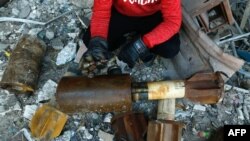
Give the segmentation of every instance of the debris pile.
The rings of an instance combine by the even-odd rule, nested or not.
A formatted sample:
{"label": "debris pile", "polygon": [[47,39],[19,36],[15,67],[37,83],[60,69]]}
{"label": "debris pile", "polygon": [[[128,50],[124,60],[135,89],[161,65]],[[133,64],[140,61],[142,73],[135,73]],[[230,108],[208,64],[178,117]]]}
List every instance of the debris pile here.
{"label": "debris pile", "polygon": [[[175,131],[173,137],[188,141],[198,141],[210,139],[218,129],[227,124],[250,124],[250,95],[249,91],[250,87],[250,56],[249,52],[250,40],[250,34],[249,1],[223,0],[216,2],[213,8],[204,2],[194,8],[188,0],[183,1],[184,21],[184,28],[180,31],[182,43],[180,55],[173,60],[156,57],[153,66],[149,67],[140,62],[136,64],[134,68],[130,69],[115,57],[103,63],[108,66],[102,68],[96,64],[81,64],[81,56],[86,50],[81,38],[88,25],[92,13],[91,8],[94,2],[90,0],[16,0],[0,1],[0,78],[2,79],[0,93],[0,138],[4,140],[16,140],[22,138],[31,141],[38,139],[50,139],[56,141],[109,141],[122,139],[127,140],[129,135],[138,140],[150,140],[158,134],[169,136],[149,129],[157,128],[161,126]],[[197,80],[201,78],[211,86],[210,92],[214,95],[212,101],[207,102],[185,98],[178,97],[165,102],[164,94],[150,100],[150,93],[157,89],[160,81],[173,80],[183,80],[183,83],[178,83],[177,87],[189,83],[188,92],[193,94],[204,93],[196,89],[195,80],[190,78],[201,71],[206,72],[219,71],[226,83],[224,90],[222,88],[222,78],[214,80],[206,79],[202,76],[196,77]],[[172,105],[172,117],[165,118],[159,115],[160,110],[164,109],[161,104],[167,104]],[[110,97],[106,95],[105,97],[96,95],[95,100],[88,93],[91,89],[95,89],[96,93],[110,94],[106,89],[111,87],[114,92]],[[73,75],[81,75],[90,77],[79,78],[70,76],[65,77],[72,68],[77,68]],[[97,80],[103,89],[97,90],[93,82]],[[118,77],[121,72],[131,75],[122,78]],[[124,109],[131,112],[124,114],[118,114]],[[220,62],[238,62],[238,64],[224,64]],[[15,54],[20,47],[23,54]],[[107,75],[103,77],[93,77],[98,74]],[[92,109],[94,104],[98,106],[99,110]],[[69,103],[74,104],[73,109],[70,109]],[[244,62],[244,66],[239,71],[237,70]],[[38,47],[43,48],[37,55]],[[114,90],[118,91],[124,95],[118,95]],[[83,87],[83,80],[86,84],[87,88]],[[195,47],[186,50],[190,45]],[[185,62],[178,64],[184,58]],[[163,99],[159,105],[158,99]],[[69,114],[66,110],[75,112]],[[12,61],[16,59],[23,62]],[[216,56],[210,51],[215,51]],[[29,42],[21,45],[21,42]],[[185,10],[189,13],[185,15]],[[37,49],[33,49],[30,44]],[[207,47],[211,47],[208,52]],[[200,53],[190,53],[191,51]],[[74,93],[69,92],[74,89]],[[217,83],[209,83],[211,81]],[[114,103],[106,103],[111,101]]]}

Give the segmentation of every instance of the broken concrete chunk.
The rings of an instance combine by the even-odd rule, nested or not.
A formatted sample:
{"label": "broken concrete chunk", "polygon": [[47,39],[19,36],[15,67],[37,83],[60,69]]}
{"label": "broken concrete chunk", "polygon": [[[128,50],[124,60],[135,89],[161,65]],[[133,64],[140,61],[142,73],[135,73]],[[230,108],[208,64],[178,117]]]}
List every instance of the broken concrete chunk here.
{"label": "broken concrete chunk", "polygon": [[93,5],[93,0],[71,0],[71,1],[74,5],[79,7],[82,8],[86,9],[87,8],[91,8]]}
{"label": "broken concrete chunk", "polygon": [[2,51],[10,45],[8,44],[4,44],[0,43],[0,51]]}
{"label": "broken concrete chunk", "polygon": [[28,34],[32,36],[36,36],[38,33],[42,31],[42,28],[34,28],[30,30],[29,30]]}
{"label": "broken concrete chunk", "polygon": [[44,85],[40,91],[38,91],[38,97],[37,102],[42,102],[47,101],[54,97],[56,92],[57,85],[58,84],[51,80],[48,80]]}
{"label": "broken concrete chunk", "polygon": [[83,126],[78,129],[79,132],[83,132],[83,137],[82,135],[83,139],[88,139],[89,140],[93,138],[93,135],[89,133],[88,129],[85,129],[87,128]]}
{"label": "broken concrete chunk", "polygon": [[113,141],[114,135],[104,132],[100,130],[99,129],[98,135],[102,141]]}
{"label": "broken concrete chunk", "polygon": [[53,141],[70,141],[72,136],[73,136],[74,132],[72,131],[66,131],[63,133],[64,134],[54,139]]}
{"label": "broken concrete chunk", "polygon": [[68,36],[72,38],[73,39],[75,39],[78,35],[78,33],[68,33]]}
{"label": "broken concrete chunk", "polygon": [[196,104],[193,108],[193,110],[195,110],[205,112],[206,111],[206,107],[201,105]]}
{"label": "broken concrete chunk", "polygon": [[49,30],[47,30],[46,33],[46,38],[50,40],[54,38],[54,32]]}
{"label": "broken concrete chunk", "polygon": [[63,49],[64,45],[61,39],[60,38],[56,38],[51,40],[51,45],[55,50],[59,50]]}
{"label": "broken concrete chunk", "polygon": [[113,117],[111,113],[107,113],[109,114],[105,115],[104,120],[104,122],[109,123],[111,123],[112,117]]}
{"label": "broken concrete chunk", "polygon": [[24,8],[22,8],[19,14],[19,17],[22,18],[27,18],[29,15],[31,11],[31,9],[29,5],[25,5],[27,6],[24,6]]}
{"label": "broken concrete chunk", "polygon": [[31,120],[34,114],[37,109],[37,105],[26,105],[24,109],[23,117],[29,120]]}
{"label": "broken concrete chunk", "polygon": [[22,129],[14,135],[11,139],[11,141],[19,141],[21,138],[22,140],[21,141],[34,141],[36,140],[32,139],[30,132],[25,128]]}
{"label": "broken concrete chunk", "polygon": [[57,65],[62,65],[70,61],[75,57],[76,51],[76,44],[71,42],[69,43],[68,44],[68,45],[62,49],[59,53],[57,57],[56,64]]}
{"label": "broken concrete chunk", "polygon": [[12,14],[16,16],[18,15],[20,11],[18,9],[14,8],[12,10]]}
{"label": "broken concrete chunk", "polygon": [[244,117],[244,115],[243,111],[242,106],[238,106],[240,107],[236,108],[236,111],[238,115],[238,119],[242,120],[246,119]]}

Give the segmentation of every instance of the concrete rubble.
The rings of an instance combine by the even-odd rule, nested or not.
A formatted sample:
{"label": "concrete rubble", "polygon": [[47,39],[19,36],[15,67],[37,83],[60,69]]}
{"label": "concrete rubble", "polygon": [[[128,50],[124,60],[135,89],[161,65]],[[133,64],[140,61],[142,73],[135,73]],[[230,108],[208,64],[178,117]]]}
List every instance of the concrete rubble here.
{"label": "concrete rubble", "polygon": [[[57,84],[61,78],[70,66],[76,55],[77,49],[81,43],[81,39],[83,32],[89,24],[89,20],[92,13],[91,8],[94,2],[90,0],[41,0],[37,1],[31,0],[12,0],[2,7],[0,7],[0,17],[14,18],[14,21],[0,22],[0,77],[1,77],[8,63],[9,56],[5,54],[13,49],[20,37],[24,34],[32,35],[44,41],[48,47],[43,63],[38,85],[34,95],[17,95],[6,90],[0,89],[0,138],[4,140],[14,140],[18,137],[24,137],[29,141],[35,140],[30,134],[29,123],[37,108],[43,103],[49,103],[53,101],[56,90]],[[250,77],[248,77],[250,69],[249,63],[245,63],[242,69],[244,73],[238,72],[229,79],[225,88],[225,94],[223,100],[216,104],[210,105],[194,103],[186,99],[176,99],[176,107],[175,120],[185,123],[182,139],[184,141],[202,141],[207,139],[207,136],[201,136],[201,133],[212,133],[225,124],[236,124],[241,125],[250,123],[250,95],[249,91],[250,87]],[[109,141],[113,140],[115,131],[111,127],[111,123],[115,113],[97,113],[92,112],[88,113],[81,113],[70,115],[66,124],[59,137],[55,138],[54,141]],[[122,68],[122,72],[127,72],[131,74],[133,81],[137,82],[146,81],[156,81],[170,79],[174,78],[176,74],[171,76],[166,74],[173,73],[171,69],[173,66],[168,60],[157,57],[154,62],[153,66],[147,67],[139,63],[131,70],[127,68],[126,64],[117,60],[118,65]],[[144,101],[133,103],[133,111],[139,112],[143,111],[149,119],[156,119],[157,101]],[[245,4],[236,0],[230,0],[233,12],[238,23],[243,15]],[[249,51],[249,37],[235,41],[237,49]],[[217,45],[225,52],[235,56],[231,42],[227,42]],[[223,31],[218,30],[218,33],[211,33],[210,37],[215,41],[220,41],[220,36]],[[242,35],[236,27],[232,25],[228,27],[235,34],[233,36]],[[244,30],[244,34],[250,32],[250,21],[248,19]],[[59,18],[60,20],[49,21],[65,13],[68,13]],[[21,22],[16,19],[25,19]]]}

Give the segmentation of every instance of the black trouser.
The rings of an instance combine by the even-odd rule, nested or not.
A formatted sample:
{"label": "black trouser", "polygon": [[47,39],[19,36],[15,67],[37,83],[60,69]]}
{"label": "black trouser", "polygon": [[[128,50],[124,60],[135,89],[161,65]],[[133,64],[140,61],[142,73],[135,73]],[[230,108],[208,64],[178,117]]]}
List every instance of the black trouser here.
{"label": "black trouser", "polygon": [[[139,35],[143,35],[149,32],[162,22],[162,15],[160,11],[152,15],[143,17],[131,17],[123,15],[118,12],[113,7],[109,26],[108,35],[108,41],[109,47],[111,51],[116,49],[122,45],[124,43],[125,43],[127,38],[124,35],[128,33],[135,33]],[[165,42],[160,44],[156,46],[149,50],[152,52],[166,58],[171,58],[175,56],[179,51],[180,49],[180,45],[179,34],[177,33],[171,38]],[[83,39],[86,45],[88,45],[90,38],[90,29],[89,27],[84,35]]]}

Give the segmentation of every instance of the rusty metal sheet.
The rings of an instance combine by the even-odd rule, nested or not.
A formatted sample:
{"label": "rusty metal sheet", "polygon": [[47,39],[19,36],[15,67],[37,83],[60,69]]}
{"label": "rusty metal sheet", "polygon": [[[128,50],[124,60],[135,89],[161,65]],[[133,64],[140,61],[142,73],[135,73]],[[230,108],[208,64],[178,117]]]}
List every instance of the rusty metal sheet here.
{"label": "rusty metal sheet", "polygon": [[29,126],[31,130],[32,136],[41,140],[50,140],[60,135],[61,132],[68,118],[68,115],[65,114],[50,106],[45,104],[46,105],[43,105],[36,111],[29,124]]}
{"label": "rusty metal sheet", "polygon": [[148,124],[147,141],[181,141],[182,132],[183,124],[179,122],[168,120],[157,120],[155,121],[150,121]]}
{"label": "rusty metal sheet", "polygon": [[114,117],[112,120],[112,128],[114,129],[115,133],[115,139],[119,141],[145,141],[147,129],[147,121],[145,118],[143,113],[126,113]]}
{"label": "rusty metal sheet", "polygon": [[68,113],[85,112],[93,111],[96,112],[119,112],[130,111],[132,102],[131,95],[131,79],[129,75],[115,75],[111,76],[105,75],[107,76],[97,76],[93,78],[83,77],[63,77],[60,81],[57,88],[56,97],[57,102],[61,111]]}

